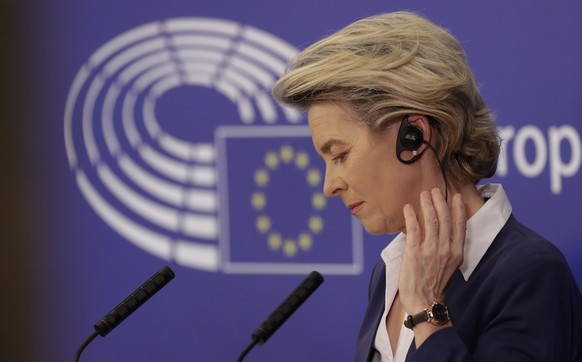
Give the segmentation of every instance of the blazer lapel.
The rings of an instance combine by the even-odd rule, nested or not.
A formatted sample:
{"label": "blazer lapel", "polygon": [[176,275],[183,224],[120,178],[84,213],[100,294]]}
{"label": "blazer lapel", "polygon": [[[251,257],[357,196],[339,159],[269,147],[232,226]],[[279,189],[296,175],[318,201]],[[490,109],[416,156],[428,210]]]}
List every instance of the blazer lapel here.
{"label": "blazer lapel", "polygon": [[360,330],[356,352],[356,362],[363,362],[371,361],[373,349],[377,328],[384,311],[385,303],[385,290],[386,276],[385,278],[386,268],[382,260],[375,266],[370,283],[370,292],[368,305]]}

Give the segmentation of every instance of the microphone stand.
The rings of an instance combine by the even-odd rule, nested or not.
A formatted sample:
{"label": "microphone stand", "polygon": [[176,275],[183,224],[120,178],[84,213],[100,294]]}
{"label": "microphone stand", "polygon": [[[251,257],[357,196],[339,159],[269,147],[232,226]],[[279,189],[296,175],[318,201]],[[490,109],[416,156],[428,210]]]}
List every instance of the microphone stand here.
{"label": "microphone stand", "polygon": [[246,348],[241,354],[237,360],[237,362],[242,362],[244,358],[249,352],[258,342],[258,340],[254,339],[253,340]]}
{"label": "microphone stand", "polygon": [[316,271],[312,271],[305,279],[287,298],[255,331],[252,335],[252,343],[243,351],[237,362],[241,362],[248,352],[257,344],[263,345],[275,332],[307,299],[324,281],[323,275]]}
{"label": "microphone stand", "polygon": [[92,335],[80,346],[75,355],[74,362],[79,362],[80,356],[83,351],[92,340],[96,338],[99,334],[98,330],[94,331]]}

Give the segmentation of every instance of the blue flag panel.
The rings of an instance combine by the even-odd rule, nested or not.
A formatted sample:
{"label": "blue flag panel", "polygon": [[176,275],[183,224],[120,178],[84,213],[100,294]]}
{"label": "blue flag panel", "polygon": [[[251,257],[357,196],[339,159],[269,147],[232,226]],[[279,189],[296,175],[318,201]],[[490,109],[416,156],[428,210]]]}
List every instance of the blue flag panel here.
{"label": "blue flag panel", "polygon": [[362,228],[357,221],[353,220],[345,207],[337,200],[327,200],[322,192],[324,173],[323,162],[314,150],[308,128],[304,126],[259,126],[255,127],[222,127],[217,130],[217,144],[219,148],[219,161],[222,165],[218,176],[220,188],[219,198],[223,201],[220,207],[220,241],[225,270],[231,272],[275,273],[307,273],[313,269],[333,274],[356,274],[362,271]]}

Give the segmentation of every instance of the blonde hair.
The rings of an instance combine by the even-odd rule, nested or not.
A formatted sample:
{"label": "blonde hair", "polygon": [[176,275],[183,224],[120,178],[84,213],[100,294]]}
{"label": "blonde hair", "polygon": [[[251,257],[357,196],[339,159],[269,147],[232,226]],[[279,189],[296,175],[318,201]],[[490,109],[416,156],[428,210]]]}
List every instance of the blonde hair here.
{"label": "blonde hair", "polygon": [[274,86],[273,95],[279,101],[285,104],[305,109],[315,102],[330,100],[344,103],[355,113],[356,121],[365,123],[371,132],[383,133],[387,126],[414,112],[432,117],[431,125],[438,135],[435,146],[448,179],[454,186],[469,182],[476,183],[483,178],[491,177],[495,173],[500,147],[500,141],[494,125],[494,118],[481,96],[462,47],[450,33],[423,17],[409,12],[396,12],[362,19],[315,43],[300,53],[288,68],[286,73]]}

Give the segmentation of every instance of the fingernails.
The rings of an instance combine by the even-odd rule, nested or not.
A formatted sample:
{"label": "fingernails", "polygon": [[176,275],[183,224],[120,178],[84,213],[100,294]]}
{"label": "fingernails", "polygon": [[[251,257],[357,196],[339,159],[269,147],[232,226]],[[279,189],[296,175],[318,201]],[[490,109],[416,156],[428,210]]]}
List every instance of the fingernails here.
{"label": "fingernails", "polygon": [[431,192],[433,197],[440,197],[444,198],[444,194],[443,193],[439,188],[436,187],[431,190]]}

